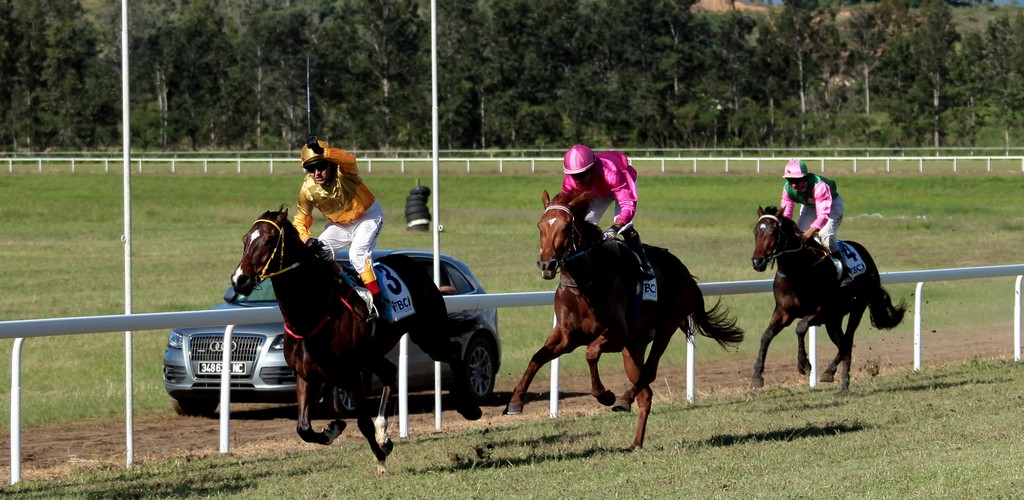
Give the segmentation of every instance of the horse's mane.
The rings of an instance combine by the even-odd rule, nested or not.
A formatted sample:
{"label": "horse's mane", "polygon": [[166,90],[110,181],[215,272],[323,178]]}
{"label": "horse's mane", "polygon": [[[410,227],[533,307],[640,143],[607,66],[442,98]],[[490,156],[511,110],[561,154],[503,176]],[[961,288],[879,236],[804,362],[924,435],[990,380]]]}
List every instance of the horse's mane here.
{"label": "horse's mane", "polygon": [[[268,210],[259,218],[278,222],[286,238],[292,238],[299,240],[298,230],[294,226],[288,216],[288,210],[285,204],[282,204],[277,211]],[[303,258],[321,266],[327,267],[331,276],[339,276],[342,271],[341,266],[333,259],[329,262],[317,258],[309,259]],[[304,254],[310,255],[309,251]]]}
{"label": "horse's mane", "polygon": [[589,210],[593,195],[588,191],[578,189],[574,189],[568,192],[558,192],[551,201],[552,206],[556,204],[565,206],[571,211],[575,220],[579,222],[581,230],[591,233],[600,233],[601,230],[599,226],[586,220],[586,216]]}
{"label": "horse's mane", "polygon": [[[795,221],[788,217],[783,217],[778,207],[772,206],[767,206],[763,208],[764,214],[775,216],[780,222],[781,230],[787,234],[795,238],[800,232]],[[825,249],[818,240],[817,238],[812,237],[803,243],[807,246],[820,249]]]}

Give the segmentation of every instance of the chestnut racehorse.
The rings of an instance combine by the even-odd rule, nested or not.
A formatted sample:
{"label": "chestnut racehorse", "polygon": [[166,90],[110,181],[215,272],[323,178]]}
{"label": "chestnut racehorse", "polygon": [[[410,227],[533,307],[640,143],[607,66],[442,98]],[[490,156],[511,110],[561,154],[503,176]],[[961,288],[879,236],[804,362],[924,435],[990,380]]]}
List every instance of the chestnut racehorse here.
{"label": "chestnut racehorse", "polygon": [[[888,293],[881,285],[878,269],[868,251],[861,245],[852,241],[843,242],[855,250],[863,264],[863,272],[856,275],[852,283],[845,287],[840,287],[837,269],[826,248],[813,238],[802,242],[796,223],[789,218],[782,217],[776,207],[757,208],[758,219],[753,230],[755,247],[752,257],[754,271],[763,272],[771,262],[778,263],[773,285],[775,308],[767,329],[763,333],[751,383],[752,390],[762,388],[765,357],[771,340],[784,328],[798,318],[802,318],[796,328],[798,343],[797,365],[799,373],[806,375],[811,370],[805,346],[805,334],[810,326],[825,325],[829,337],[838,349],[836,356],[820,376],[821,382],[833,382],[838,365],[842,362],[841,392],[848,392],[850,367],[855,333],[866,309],[870,308],[870,320],[877,329],[891,329],[901,323],[906,309],[905,300],[894,306]],[[841,321],[848,315],[847,326],[844,333]]]}
{"label": "chestnut racehorse", "polygon": [[[469,420],[479,419],[482,411],[470,396],[459,345],[451,336],[469,329],[460,320],[449,318],[443,297],[426,271],[407,256],[391,254],[379,259],[385,270],[378,269],[379,285],[394,297],[400,297],[404,288],[414,309],[413,314],[391,323],[383,312],[372,332],[366,320],[367,305],[341,275],[338,263],[320,258],[303,244],[285,209],[276,212],[268,211],[261,215],[243,237],[243,255],[231,281],[236,294],[248,295],[263,279],[271,280],[285,325],[284,355],[288,365],[296,371],[296,394],[298,406],[297,432],[304,441],[328,445],[343,431],[346,422],[338,418],[318,432],[310,428],[311,408],[325,388],[339,388],[346,391],[355,407],[358,427],[367,439],[376,458],[379,474],[387,474],[386,459],[393,445],[387,432],[386,403],[396,382],[397,368],[385,356],[398,342],[404,333],[434,360],[449,363],[456,380],[451,389],[459,413]],[[379,377],[384,389],[378,413],[367,402],[367,383],[371,372]]]}
{"label": "chestnut racehorse", "polygon": [[[642,447],[653,395],[651,384],[656,378],[659,362],[676,330],[682,328],[690,336],[696,331],[726,347],[741,342],[744,333],[718,304],[706,311],[703,295],[694,278],[680,260],[664,249],[646,245],[646,254],[655,271],[656,281],[643,284],[636,256],[620,241],[604,241],[600,227],[584,219],[592,198],[589,193],[559,193],[552,201],[545,190],[542,197],[544,211],[538,223],[540,235],[540,252],[537,266],[544,279],[560,277],[554,300],[556,323],[543,347],[534,354],[521,380],[515,389],[505,411],[508,415],[521,413],[529,385],[540,367],[559,356],[586,344],[586,359],[590,367],[592,394],[600,403],[617,411],[629,411],[635,399],[639,409],[639,419],[631,449]],[[626,374],[633,385],[618,398],[602,384],[598,371],[598,363],[601,353],[622,352]],[[657,294],[652,299],[642,301],[637,289],[641,285]]]}

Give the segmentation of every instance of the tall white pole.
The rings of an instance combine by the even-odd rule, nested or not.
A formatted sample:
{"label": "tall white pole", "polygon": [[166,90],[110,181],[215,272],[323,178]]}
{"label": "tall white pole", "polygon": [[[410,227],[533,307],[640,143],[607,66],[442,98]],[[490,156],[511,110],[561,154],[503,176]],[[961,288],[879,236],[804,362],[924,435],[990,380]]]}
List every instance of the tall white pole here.
{"label": "tall white pole", "polygon": [[[122,118],[123,146],[124,232],[122,239],[124,246],[124,271],[125,314],[132,314],[131,271],[131,198],[130,179],[131,175],[130,154],[129,74],[128,51],[129,40],[128,21],[128,0],[122,0],[121,74],[122,80]],[[125,331],[125,365],[126,399],[126,463],[128,467],[133,466],[133,416],[132,335],[132,331]]]}
{"label": "tall white pole", "polygon": [[[433,194],[432,207],[435,223],[433,230],[433,244],[434,256],[433,265],[435,285],[440,285],[440,232],[442,228],[439,211],[439,171],[439,150],[437,74],[437,53],[436,0],[431,0],[430,4],[431,18],[431,72],[432,104],[432,190]],[[441,363],[435,361],[435,428],[440,430],[442,426],[441,379]]]}

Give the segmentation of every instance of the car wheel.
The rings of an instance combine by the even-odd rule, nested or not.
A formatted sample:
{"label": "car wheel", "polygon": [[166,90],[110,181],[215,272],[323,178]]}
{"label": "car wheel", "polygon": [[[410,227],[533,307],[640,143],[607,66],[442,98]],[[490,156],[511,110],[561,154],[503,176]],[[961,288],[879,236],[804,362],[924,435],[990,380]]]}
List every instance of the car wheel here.
{"label": "car wheel", "polygon": [[354,406],[346,391],[339,388],[333,388],[332,393],[333,397],[331,398],[329,403],[330,409],[338,418],[354,418],[356,415],[356,411]]}
{"label": "car wheel", "polygon": [[172,407],[177,414],[184,416],[190,416],[213,417],[219,404],[218,400],[179,400],[171,397]]}
{"label": "car wheel", "polygon": [[492,398],[498,364],[496,346],[481,334],[473,337],[467,345],[464,357],[464,362],[467,378],[469,395],[479,404],[487,403]]}

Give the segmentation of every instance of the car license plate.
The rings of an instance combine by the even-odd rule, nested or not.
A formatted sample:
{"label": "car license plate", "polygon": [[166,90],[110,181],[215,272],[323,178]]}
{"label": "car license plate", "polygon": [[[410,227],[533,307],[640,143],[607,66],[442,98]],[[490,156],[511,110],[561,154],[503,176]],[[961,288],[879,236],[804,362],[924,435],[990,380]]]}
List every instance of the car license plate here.
{"label": "car license plate", "polygon": [[[222,362],[200,362],[198,372],[200,374],[220,374],[222,369]],[[231,362],[231,375],[245,375],[245,362]]]}

